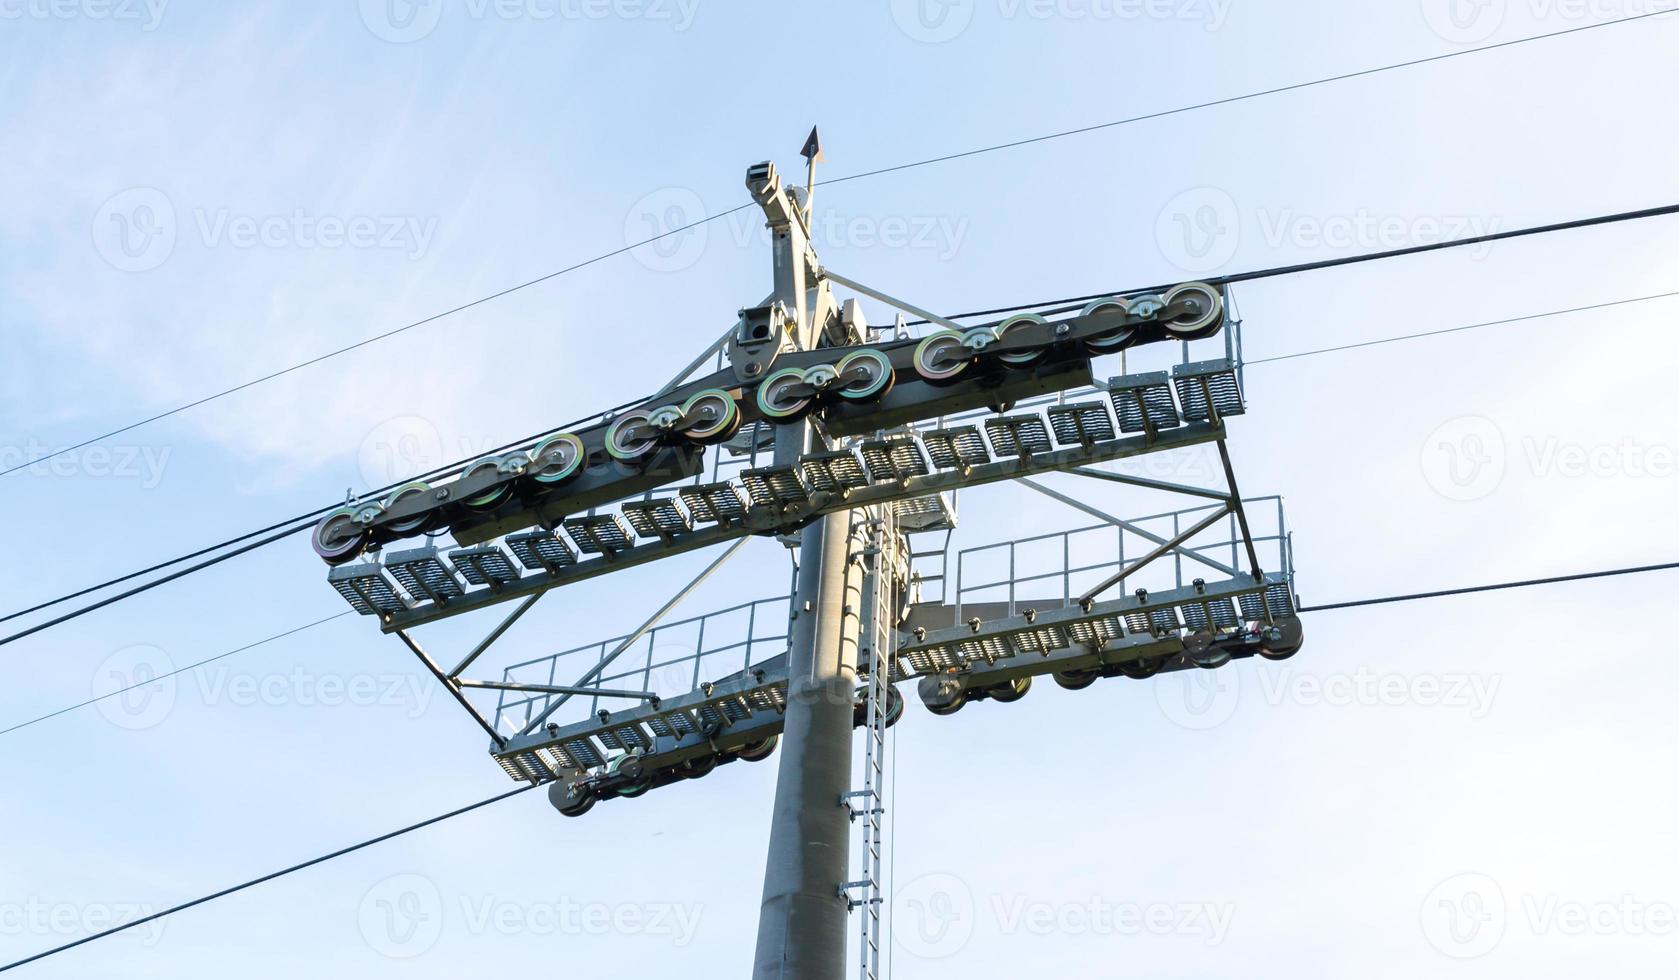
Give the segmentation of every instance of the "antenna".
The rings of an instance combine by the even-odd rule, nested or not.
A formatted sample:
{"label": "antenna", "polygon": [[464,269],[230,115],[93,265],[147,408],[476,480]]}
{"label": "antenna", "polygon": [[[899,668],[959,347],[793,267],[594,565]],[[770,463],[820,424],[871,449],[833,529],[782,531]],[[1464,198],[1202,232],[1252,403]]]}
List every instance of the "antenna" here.
{"label": "antenna", "polygon": [[817,127],[813,127],[799,154],[806,160],[805,204],[804,208],[807,225],[812,213],[815,181],[814,174],[816,164],[825,160]]}

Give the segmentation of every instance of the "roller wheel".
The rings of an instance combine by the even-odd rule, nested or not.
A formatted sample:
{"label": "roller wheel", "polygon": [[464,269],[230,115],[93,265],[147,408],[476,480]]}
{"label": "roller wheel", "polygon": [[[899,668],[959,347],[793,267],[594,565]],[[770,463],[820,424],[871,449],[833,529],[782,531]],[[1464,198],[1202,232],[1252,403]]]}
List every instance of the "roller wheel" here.
{"label": "roller wheel", "polygon": [[894,688],[888,688],[886,715],[886,727],[890,728],[898,723],[904,714],[905,706],[905,698]]}
{"label": "roller wheel", "polygon": [[1099,679],[1100,674],[1093,670],[1076,670],[1078,671],[1057,672],[1053,674],[1053,679],[1056,684],[1064,689],[1073,691],[1082,690],[1091,686]]}
{"label": "roller wheel", "polygon": [[855,401],[869,401],[882,397],[892,388],[895,378],[891,362],[884,353],[870,348],[848,354],[838,362],[837,369],[842,380],[853,374],[860,374],[864,376],[845,381],[839,391],[840,397]]}
{"label": "roller wheel", "polygon": [[967,702],[966,693],[961,693],[949,702],[937,705],[931,704],[926,704],[927,709],[934,715],[943,717],[953,715],[962,709]]}
{"label": "roller wheel", "polygon": [[834,387],[839,377],[839,370],[837,364],[819,364],[806,369],[803,374],[804,381],[817,392],[819,397]]}
{"label": "roller wheel", "polygon": [[673,404],[659,407],[650,411],[647,422],[656,433],[667,435],[675,431],[681,423],[684,414],[681,406]]}
{"label": "roller wheel", "polygon": [[712,444],[729,440],[739,429],[742,422],[741,414],[733,396],[721,389],[706,389],[696,393],[684,402],[682,410],[684,416],[693,420],[685,434],[690,440],[702,444]]}
{"label": "roller wheel", "polygon": [[[1048,322],[1042,317],[1034,314],[1024,314],[1010,318],[1002,323],[998,329],[999,339],[1007,340],[1008,333]],[[1001,353],[997,355],[998,360],[1015,367],[1021,367],[1029,365],[1042,357],[1047,347],[1034,350],[1011,353]]]}
{"label": "roller wheel", "polygon": [[1215,642],[1216,638],[1210,632],[1196,631],[1184,639],[1184,653],[1187,659],[1198,667],[1211,670],[1220,668],[1231,661],[1233,652],[1227,647],[1218,647]]}
{"label": "roller wheel", "polygon": [[740,759],[751,762],[763,761],[774,753],[779,741],[779,735],[772,735],[765,739],[751,743],[738,750],[737,754]]}
{"label": "roller wheel", "polygon": [[555,485],[568,481],[580,472],[586,457],[585,445],[578,436],[570,433],[558,433],[544,439],[534,448],[529,472],[533,480],[543,485]]}
{"label": "roller wheel", "polygon": [[681,776],[686,779],[698,779],[710,774],[718,766],[718,755],[708,755],[690,760],[682,765],[679,770]]}
{"label": "roller wheel", "polygon": [[1298,617],[1292,616],[1278,617],[1275,622],[1264,629],[1276,635],[1262,635],[1259,652],[1262,657],[1275,661],[1285,660],[1296,654],[1303,644],[1303,627]]}
{"label": "roller wheel", "polygon": [[[1136,340],[1136,328],[1129,326],[1121,326],[1086,339],[1084,342],[1087,349],[1096,354],[1112,353],[1124,349]],[[1085,307],[1080,317],[1103,316],[1123,317],[1128,315],[1128,305],[1125,299],[1117,297],[1096,300]]]}
{"label": "roller wheel", "polygon": [[1161,665],[1160,661],[1144,659],[1120,664],[1116,667],[1120,674],[1128,678],[1139,680],[1144,680],[1153,677],[1159,670]]}
{"label": "roller wheel", "polygon": [[650,789],[653,781],[653,773],[649,771],[642,757],[634,753],[617,758],[607,766],[607,773],[619,784],[611,790],[619,796],[630,798],[642,795]]}
{"label": "roller wheel", "polygon": [[563,779],[550,784],[548,791],[549,802],[563,815],[569,817],[578,817],[589,811],[596,802],[595,797],[585,788],[568,780]]}
{"label": "roller wheel", "polygon": [[634,411],[620,416],[611,423],[606,432],[605,441],[607,452],[613,458],[621,462],[635,462],[651,452],[657,444],[657,435],[650,423],[651,413],[646,411]]}
{"label": "roller wheel", "polygon": [[[904,698],[895,688],[888,687],[884,711],[886,727],[891,727],[901,719],[904,708]],[[867,723],[867,689],[859,690],[854,708],[854,726],[861,727]]]}
{"label": "roller wheel", "polygon": [[952,714],[961,709],[967,700],[967,695],[960,681],[951,673],[940,675],[930,675],[922,678],[918,685],[918,693],[924,704],[933,714],[943,716]]}
{"label": "roller wheel", "polygon": [[[463,503],[467,508],[477,511],[485,511],[494,509],[511,495],[513,486],[511,480],[506,480],[473,497],[465,499]],[[490,457],[478,461],[468,466],[463,473],[463,479],[473,478],[489,473],[506,474],[511,467],[505,457]]]}
{"label": "roller wheel", "polygon": [[366,545],[369,537],[368,531],[355,520],[356,507],[346,506],[330,513],[317,524],[312,536],[312,545],[317,554],[330,565],[340,565],[357,557]]}
{"label": "roller wheel", "polygon": [[1223,301],[1215,289],[1202,283],[1189,283],[1174,287],[1165,294],[1164,301],[1168,307],[1178,304],[1184,304],[1186,308],[1164,324],[1168,332],[1178,339],[1191,340],[1210,336],[1216,333],[1222,324],[1223,312]]}
{"label": "roller wheel", "polygon": [[785,368],[773,372],[760,384],[756,397],[757,408],[765,417],[780,422],[792,421],[802,416],[812,407],[814,400],[811,396],[797,396],[789,394],[790,390],[805,383],[805,372],[797,368]]}
{"label": "roller wheel", "polygon": [[[402,536],[418,534],[430,529],[438,516],[437,511],[428,511],[408,519],[390,522],[388,526],[393,533]],[[395,491],[383,502],[384,509],[389,510],[418,496],[422,497],[429,496],[432,489],[429,483],[418,481],[406,484]]]}
{"label": "roller wheel", "polygon": [[920,342],[915,350],[914,365],[917,372],[926,381],[937,384],[953,380],[969,366],[973,354],[965,344],[963,334],[948,329],[931,334]]}
{"label": "roller wheel", "polygon": [[1013,703],[1024,697],[1031,687],[1032,677],[1021,677],[989,689],[988,692],[991,698],[1002,703]]}

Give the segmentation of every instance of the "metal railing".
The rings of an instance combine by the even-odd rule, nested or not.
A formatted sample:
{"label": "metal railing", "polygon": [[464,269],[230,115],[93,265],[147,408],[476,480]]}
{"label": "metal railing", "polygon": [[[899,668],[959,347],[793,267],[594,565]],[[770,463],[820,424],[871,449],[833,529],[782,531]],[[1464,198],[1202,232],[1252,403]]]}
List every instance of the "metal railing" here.
{"label": "metal railing", "polygon": [[[1158,543],[1118,525],[1106,523],[963,549],[956,554],[954,598],[957,622],[962,622],[962,605],[1001,600],[982,593],[1005,593],[1010,616],[1017,612],[1017,601],[1037,606],[1055,596],[1021,588],[1034,583],[1058,583],[1062,604],[1072,604],[1084,589],[1074,583],[1082,579],[1098,580],[1158,547]],[[1187,542],[1136,574],[1153,589],[1182,588],[1195,578],[1216,579],[1229,575],[1194,558],[1201,555],[1247,574],[1245,546],[1234,514],[1203,532],[1202,536],[1223,532],[1220,540],[1201,543]],[[1291,583],[1293,578],[1292,540],[1286,528],[1281,496],[1268,496],[1244,501],[1263,571],[1281,571]],[[1222,506],[1216,504],[1133,519],[1127,522],[1169,540]],[[978,557],[1000,556],[1004,574],[975,581],[970,569]],[[1040,553],[1035,559],[1023,561],[1021,553],[1029,549]],[[1094,552],[1101,556],[1090,560],[1074,557]]]}
{"label": "metal railing", "polygon": [[[590,689],[644,692],[671,698],[699,688],[701,683],[736,673],[788,650],[791,600],[790,594],[743,603],[683,620],[655,625],[615,658],[611,667],[582,687]],[[506,667],[503,677],[504,682],[537,685],[574,685],[576,679],[609,658],[629,637],[619,636]],[[496,707],[495,724],[498,731],[518,732],[546,710],[558,695],[549,693],[521,696],[519,692],[503,692]],[[606,710],[618,710],[636,702],[593,694],[576,696],[548,721],[562,726]]]}

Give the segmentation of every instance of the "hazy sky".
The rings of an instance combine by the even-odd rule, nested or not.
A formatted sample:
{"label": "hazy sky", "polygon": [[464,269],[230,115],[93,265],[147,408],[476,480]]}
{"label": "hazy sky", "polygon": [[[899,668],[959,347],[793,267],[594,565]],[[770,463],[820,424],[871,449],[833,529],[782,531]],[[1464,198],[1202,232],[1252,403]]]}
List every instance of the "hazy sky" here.
{"label": "hazy sky", "polygon": [[[836,176],[1659,9],[1639,0],[911,0],[848,7],[683,0],[347,0],[235,4],[185,0],[0,0],[0,469],[744,202],[744,168],[771,157],[787,172],[814,122]],[[1068,693],[1044,683],[1021,701],[935,719],[914,703],[896,733],[894,968],[899,977],[1658,977],[1679,958],[1679,836],[1674,827],[1670,574],[1308,616],[1306,649],[1292,661]],[[955,312],[1322,258],[1672,202],[1678,111],[1671,96],[1678,14],[821,188],[815,243],[831,267],[936,310]],[[747,210],[0,479],[8,532],[0,609],[20,607],[566,422],[656,387],[768,289],[770,263],[760,218]],[[1231,445],[1247,496],[1284,495],[1308,604],[1673,559],[1679,469],[1671,326],[1679,300],[1655,300],[1436,338],[1254,365]],[[149,687],[0,736],[0,962],[510,788],[476,728],[395,640],[349,615]],[[743,765],[564,821],[537,792],[18,971],[18,977],[251,977],[636,972],[739,977],[751,960],[775,765]],[[1250,359],[1670,292],[1679,222],[1661,219],[1257,283],[1238,291]],[[0,650],[14,680],[0,691],[0,729],[77,702],[158,665],[182,666],[343,611],[306,543],[292,539]],[[621,634],[710,557],[703,554],[558,592],[506,639],[505,663]],[[964,495],[962,545],[1085,525],[1090,519],[1017,487]],[[680,614],[779,594],[788,565],[778,544],[755,541]],[[1085,488],[1103,507],[1130,514],[1171,509],[1172,499]],[[1187,480],[1213,475],[1193,453],[1164,465]],[[472,640],[452,626],[431,634],[442,651]]]}

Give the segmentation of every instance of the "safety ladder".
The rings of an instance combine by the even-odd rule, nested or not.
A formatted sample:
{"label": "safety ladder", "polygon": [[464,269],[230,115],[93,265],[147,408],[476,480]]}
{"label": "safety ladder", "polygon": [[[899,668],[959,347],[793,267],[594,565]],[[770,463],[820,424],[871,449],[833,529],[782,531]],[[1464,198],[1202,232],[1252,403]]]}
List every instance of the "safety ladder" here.
{"label": "safety ladder", "polygon": [[888,802],[886,743],[891,690],[891,674],[904,574],[903,539],[897,529],[892,506],[870,508],[868,543],[862,556],[865,566],[860,622],[860,666],[867,667],[862,788],[848,792],[843,802],[854,825],[860,825],[860,877],[840,887],[851,911],[860,911],[858,977],[862,980],[881,980],[881,948],[883,941],[884,816]]}

